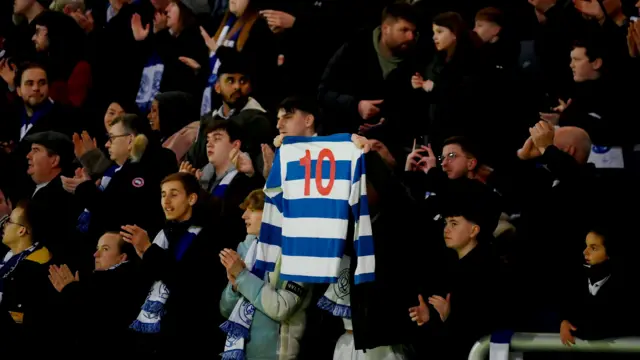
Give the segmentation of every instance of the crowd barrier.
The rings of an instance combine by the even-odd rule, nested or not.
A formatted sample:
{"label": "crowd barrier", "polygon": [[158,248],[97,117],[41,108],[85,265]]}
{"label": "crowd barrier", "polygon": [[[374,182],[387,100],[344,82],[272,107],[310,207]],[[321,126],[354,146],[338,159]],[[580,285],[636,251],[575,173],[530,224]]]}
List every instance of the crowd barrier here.
{"label": "crowd barrier", "polygon": [[[633,337],[617,338],[605,340],[591,341],[580,340],[576,338],[576,344],[570,347],[565,346],[561,343],[559,334],[545,333],[514,333],[511,338],[509,350],[513,352],[569,352],[612,353],[640,353],[640,337]],[[473,347],[468,358],[470,360],[487,360],[490,350],[490,336],[486,336],[478,341]]]}

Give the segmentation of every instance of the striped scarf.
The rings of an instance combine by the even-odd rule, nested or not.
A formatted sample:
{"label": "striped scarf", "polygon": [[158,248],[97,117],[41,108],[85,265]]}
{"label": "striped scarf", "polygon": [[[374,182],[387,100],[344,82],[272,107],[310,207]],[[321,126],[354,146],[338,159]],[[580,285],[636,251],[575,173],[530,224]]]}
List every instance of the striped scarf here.
{"label": "striped scarf", "polygon": [[[160,333],[161,319],[165,312],[164,307],[170,294],[168,287],[161,281],[156,281],[152,286],[148,296],[136,320],[129,327],[135,331],[142,333]],[[176,249],[176,259],[180,261],[193,241],[203,228],[192,225],[181,237]],[[152,243],[165,250],[169,249],[169,242],[165,234],[164,230],[161,230]]]}

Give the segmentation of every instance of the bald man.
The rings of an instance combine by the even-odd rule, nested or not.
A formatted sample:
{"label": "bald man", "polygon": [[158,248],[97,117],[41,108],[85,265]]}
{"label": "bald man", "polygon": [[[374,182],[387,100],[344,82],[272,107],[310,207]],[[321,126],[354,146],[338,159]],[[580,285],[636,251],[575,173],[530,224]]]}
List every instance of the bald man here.
{"label": "bald man", "polygon": [[530,136],[520,150],[518,150],[518,157],[523,160],[528,160],[540,157],[544,154],[548,147],[553,145],[558,149],[572,156],[578,164],[586,164],[590,154],[592,144],[589,136],[585,130],[577,127],[561,127],[556,130],[554,126],[549,123],[544,121],[540,121],[530,129]]}
{"label": "bald man", "polygon": [[526,311],[521,315],[526,317],[537,330],[557,332],[557,324],[548,323],[553,317],[553,310],[556,309],[566,287],[566,282],[581,274],[575,273],[576,269],[580,270],[584,261],[582,255],[584,237],[588,231],[589,224],[602,210],[600,196],[604,196],[601,188],[597,186],[594,165],[587,163],[591,147],[591,141],[588,135],[583,129],[575,127],[565,127],[557,128],[542,120],[529,129],[530,137],[518,152],[518,156],[524,160],[533,160],[541,166],[529,168],[518,185],[522,187],[521,218],[516,227],[519,236],[514,263],[518,265],[517,274],[523,287],[520,293],[523,307],[532,311]]}

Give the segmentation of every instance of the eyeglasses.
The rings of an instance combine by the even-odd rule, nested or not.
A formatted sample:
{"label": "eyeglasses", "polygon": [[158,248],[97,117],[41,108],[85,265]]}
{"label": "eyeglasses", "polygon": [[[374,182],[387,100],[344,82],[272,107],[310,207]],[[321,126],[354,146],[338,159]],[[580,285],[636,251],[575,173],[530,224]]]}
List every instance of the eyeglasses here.
{"label": "eyeglasses", "polygon": [[9,224],[17,225],[25,228],[25,229],[28,234],[28,230],[26,226],[22,224],[15,222],[13,222],[8,216],[6,219],[2,220],[0,220],[1,225],[0,225],[3,229]]}
{"label": "eyeglasses", "polygon": [[449,152],[451,153],[443,154],[443,155],[438,157],[438,161],[442,163],[443,162],[446,160],[453,161],[459,156],[459,155],[454,152]]}
{"label": "eyeglasses", "polygon": [[122,137],[130,136],[132,134],[127,133],[126,134],[116,135],[108,135],[109,142],[113,142],[114,140],[114,139]]}

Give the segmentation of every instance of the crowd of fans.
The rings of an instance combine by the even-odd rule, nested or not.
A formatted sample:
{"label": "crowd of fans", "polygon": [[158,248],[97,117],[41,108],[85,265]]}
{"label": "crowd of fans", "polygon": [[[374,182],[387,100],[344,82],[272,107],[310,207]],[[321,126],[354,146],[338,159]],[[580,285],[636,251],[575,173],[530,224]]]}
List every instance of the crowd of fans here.
{"label": "crowd of fans", "polygon": [[[142,356],[218,357],[225,359],[465,359],[475,341],[498,330],[558,333],[558,341],[570,347],[578,337],[585,340],[637,335],[634,255],[638,249],[632,225],[636,220],[639,128],[634,106],[640,66],[640,25],[636,0],[423,0],[403,2],[363,0],[16,0],[0,4],[0,210],[3,250],[0,265],[0,334],[3,356]],[[263,189],[284,136],[314,136],[351,133],[353,143],[365,153],[368,197],[375,251],[375,282],[351,286],[355,265],[347,266],[336,285],[283,282],[278,270],[259,277],[251,270],[265,202]],[[250,304],[250,321],[244,334],[229,325],[239,304]],[[330,293],[343,302],[328,311],[322,300]]]}

